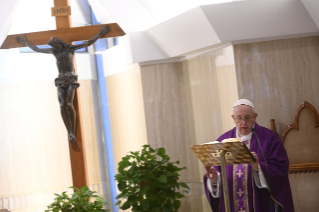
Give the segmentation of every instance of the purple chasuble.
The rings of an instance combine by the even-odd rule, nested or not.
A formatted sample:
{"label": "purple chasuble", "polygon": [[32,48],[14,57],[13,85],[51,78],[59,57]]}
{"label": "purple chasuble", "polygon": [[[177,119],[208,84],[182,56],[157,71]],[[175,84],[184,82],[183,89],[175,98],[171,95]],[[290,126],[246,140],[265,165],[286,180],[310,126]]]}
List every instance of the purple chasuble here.
{"label": "purple chasuble", "polygon": [[[268,165],[269,175],[269,179],[271,183],[271,196],[285,212],[294,212],[292,197],[288,176],[289,162],[285,149],[280,139],[276,133],[255,123],[255,131],[258,136]],[[268,189],[264,188],[258,188],[253,180],[252,167],[248,164],[241,164],[239,165],[226,165],[227,178],[231,211],[232,212],[237,212],[241,211],[250,212],[269,212],[274,211],[274,205],[270,205],[270,197]],[[210,203],[213,212],[225,212],[225,206],[224,204],[223,189],[220,185],[220,198],[213,198],[210,193],[207,186],[207,177],[204,175],[204,185],[206,197]],[[255,135],[253,133],[250,143],[250,151],[257,153],[259,160],[259,164],[262,170],[268,185],[269,185],[266,167]],[[236,128],[234,128],[221,136],[216,140],[221,141],[228,138],[236,138]],[[215,167],[219,171],[220,173],[220,167]]]}

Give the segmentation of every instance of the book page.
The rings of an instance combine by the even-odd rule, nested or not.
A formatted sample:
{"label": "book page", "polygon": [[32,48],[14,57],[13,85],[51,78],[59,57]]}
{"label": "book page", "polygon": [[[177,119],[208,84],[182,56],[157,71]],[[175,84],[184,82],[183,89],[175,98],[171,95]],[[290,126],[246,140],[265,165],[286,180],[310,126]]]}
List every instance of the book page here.
{"label": "book page", "polygon": [[227,138],[229,139],[225,139],[221,142],[223,143],[234,142],[242,142],[240,138]]}
{"label": "book page", "polygon": [[213,142],[209,142],[201,144],[200,145],[213,144],[219,143],[219,141],[211,141]]}

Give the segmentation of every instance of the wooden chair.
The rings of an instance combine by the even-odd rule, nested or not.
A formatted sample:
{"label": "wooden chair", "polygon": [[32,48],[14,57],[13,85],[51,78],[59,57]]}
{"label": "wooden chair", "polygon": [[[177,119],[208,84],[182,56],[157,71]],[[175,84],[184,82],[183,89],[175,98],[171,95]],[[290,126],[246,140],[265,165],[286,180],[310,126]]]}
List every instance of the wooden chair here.
{"label": "wooden chair", "polygon": [[[287,152],[290,164],[289,167],[289,179],[291,187],[294,204],[295,212],[315,212],[319,211],[319,115],[315,108],[309,102],[304,102],[299,108],[295,116],[295,123],[289,125],[283,133],[281,138]],[[276,132],[275,120],[271,119],[271,129]]]}

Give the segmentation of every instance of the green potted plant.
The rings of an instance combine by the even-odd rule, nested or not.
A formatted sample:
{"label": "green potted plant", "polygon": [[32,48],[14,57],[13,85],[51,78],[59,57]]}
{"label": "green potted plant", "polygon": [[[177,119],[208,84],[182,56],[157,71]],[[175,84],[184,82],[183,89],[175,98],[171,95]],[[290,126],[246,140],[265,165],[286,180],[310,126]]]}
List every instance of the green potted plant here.
{"label": "green potted plant", "polygon": [[80,189],[79,189],[75,187],[69,187],[74,189],[75,190],[74,194],[70,195],[70,196],[66,194],[68,192],[63,192],[62,195],[56,194],[55,202],[48,206],[48,210],[45,210],[45,212],[107,212],[111,210],[108,210],[102,208],[108,203],[104,201],[103,197],[97,195],[97,192],[89,190],[88,186],[84,186]]}
{"label": "green potted plant", "polygon": [[120,194],[116,197],[119,201],[115,204],[120,206],[120,208],[124,210],[129,209],[133,212],[176,212],[180,206],[181,202],[177,199],[183,198],[185,196],[178,191],[182,186],[187,193],[189,188],[184,182],[178,182],[179,178],[179,172],[184,169],[187,169],[185,167],[179,168],[174,164],[179,164],[179,161],[173,162],[169,162],[170,159],[164,148],[153,149],[148,145],[144,145],[142,151],[130,152],[119,162],[118,173],[115,177],[117,181]]}

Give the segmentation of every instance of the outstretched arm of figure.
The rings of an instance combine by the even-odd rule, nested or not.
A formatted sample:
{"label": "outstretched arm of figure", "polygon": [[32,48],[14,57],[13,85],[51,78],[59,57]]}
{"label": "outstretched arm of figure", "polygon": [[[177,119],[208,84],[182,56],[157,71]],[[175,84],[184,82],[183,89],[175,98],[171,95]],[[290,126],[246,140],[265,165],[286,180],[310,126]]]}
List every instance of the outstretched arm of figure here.
{"label": "outstretched arm of figure", "polygon": [[51,48],[47,48],[41,49],[27,41],[25,34],[23,37],[17,36],[16,38],[17,42],[27,46],[36,52],[47,53],[51,53],[51,54],[53,53],[53,49]]}
{"label": "outstretched arm of figure", "polygon": [[92,45],[94,43],[100,38],[104,35],[108,33],[111,29],[110,25],[106,25],[105,27],[101,28],[100,27],[100,32],[92,38],[85,42],[81,44],[76,45],[72,45],[72,47],[71,47],[73,51]]}

